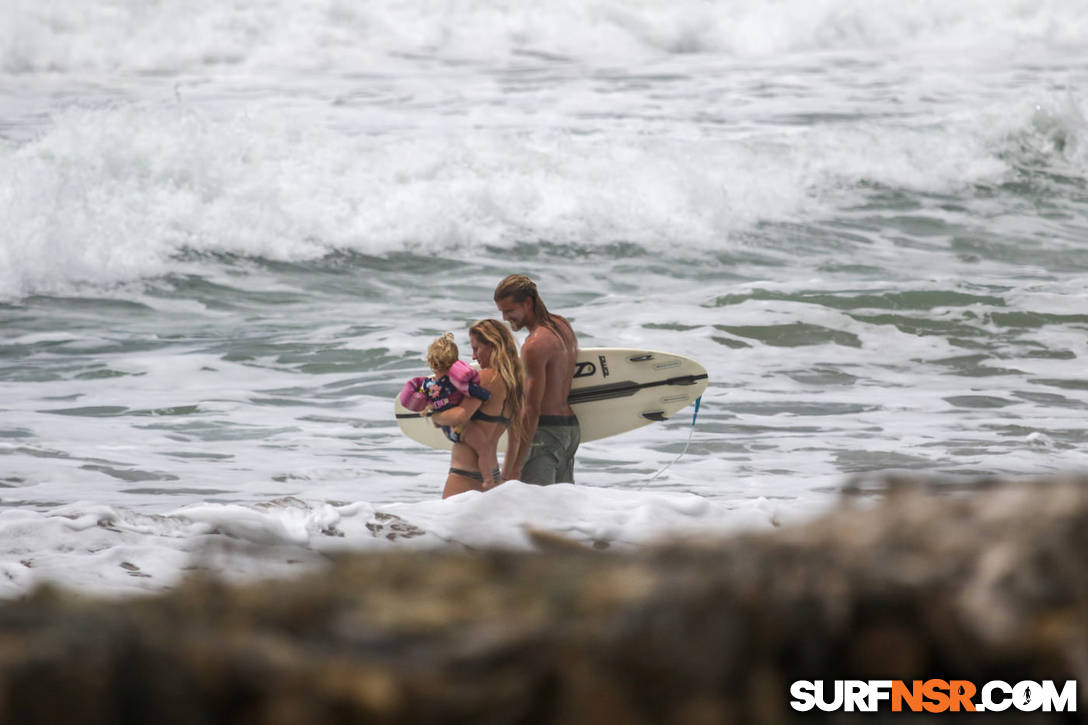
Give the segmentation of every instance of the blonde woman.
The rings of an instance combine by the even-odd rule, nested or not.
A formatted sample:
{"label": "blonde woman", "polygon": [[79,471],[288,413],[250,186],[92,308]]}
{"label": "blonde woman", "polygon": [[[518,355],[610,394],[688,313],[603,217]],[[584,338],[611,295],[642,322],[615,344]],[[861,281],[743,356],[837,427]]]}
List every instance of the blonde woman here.
{"label": "blonde woman", "polygon": [[[432,416],[432,421],[439,426],[465,426],[478,428],[472,432],[475,449],[463,443],[454,443],[449,472],[443,493],[444,498],[471,490],[485,490],[495,484],[485,485],[484,468],[496,484],[500,481],[497,463],[497,446],[500,436],[520,420],[523,406],[524,378],[516,341],[506,325],[494,319],[484,319],[475,324],[468,330],[474,358],[480,365],[480,385],[490,393],[490,398],[485,402],[473,397],[465,397],[460,404]],[[518,430],[510,430],[510,436],[518,435]]]}

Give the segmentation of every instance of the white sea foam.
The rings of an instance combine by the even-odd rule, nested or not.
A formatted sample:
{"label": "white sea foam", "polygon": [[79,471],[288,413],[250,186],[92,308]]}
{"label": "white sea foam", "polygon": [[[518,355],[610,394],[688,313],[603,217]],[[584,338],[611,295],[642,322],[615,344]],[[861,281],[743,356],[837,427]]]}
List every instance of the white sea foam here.
{"label": "white sea foam", "polygon": [[406,55],[465,60],[519,59],[519,54],[536,53],[615,62],[659,54],[724,53],[750,57],[802,52],[868,48],[906,52],[921,48],[984,49],[997,55],[1026,43],[1080,46],[1088,28],[1088,13],[1078,0],[1048,0],[1027,4],[1013,0],[925,0],[886,7],[850,0],[727,1],[680,0],[669,3],[633,3],[622,0],[590,0],[578,3],[557,0],[521,5],[503,0],[435,5],[421,2],[359,4],[341,0],[276,0],[254,4],[245,0],[148,3],[132,0],[72,4],[61,0],[9,0],[0,7],[0,68],[9,71],[87,71],[170,72],[213,69],[315,69],[352,63],[362,69],[402,62]]}
{"label": "white sea foam", "polygon": [[358,502],[339,506],[285,499],[258,506],[200,504],[153,516],[117,507],[77,502],[50,511],[4,510],[0,517],[0,597],[15,597],[47,582],[101,595],[162,591],[175,585],[188,570],[212,568],[230,578],[293,573],[321,563],[321,554],[346,550],[363,551],[391,547],[495,547],[519,550],[533,549],[527,530],[551,531],[588,547],[630,548],[675,535],[724,535],[737,532],[769,530],[777,520],[779,507],[761,498],[739,506],[728,506],[689,494],[640,493],[564,485],[544,488],[511,482],[487,494],[472,493],[442,501],[377,505]]}
{"label": "white sea foam", "polygon": [[1022,104],[1006,119],[996,117],[1008,109],[989,107],[968,118],[915,127],[865,121],[769,138],[701,138],[677,140],[652,134],[571,135],[559,129],[509,130],[491,128],[354,135],[271,112],[224,118],[190,109],[133,106],[70,110],[58,115],[38,139],[0,152],[0,202],[8,212],[0,237],[0,296],[10,299],[38,292],[61,292],[81,283],[105,285],[186,270],[176,256],[183,250],[244,255],[276,260],[312,259],[333,252],[472,251],[536,240],[597,245],[631,241],[653,249],[720,249],[739,234],[768,222],[816,219],[863,196],[867,184],[939,194],[977,183],[997,183],[1010,172],[1009,155],[1022,138],[1062,138],[1059,152],[1073,164],[1083,164],[1085,125],[1072,105],[1042,133],[1035,104]]}

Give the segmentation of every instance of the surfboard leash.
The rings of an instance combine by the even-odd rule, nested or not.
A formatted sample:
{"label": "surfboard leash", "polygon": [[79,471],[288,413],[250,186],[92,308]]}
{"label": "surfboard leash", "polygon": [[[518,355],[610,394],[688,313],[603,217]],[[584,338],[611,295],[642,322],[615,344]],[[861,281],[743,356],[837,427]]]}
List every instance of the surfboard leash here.
{"label": "surfboard leash", "polygon": [[646,482],[642,488],[655,480],[665,472],[685,455],[693,438],[696,422],[700,407],[702,397],[701,395],[695,400],[693,416],[688,438],[680,454],[674,459],[667,464],[650,478]]}

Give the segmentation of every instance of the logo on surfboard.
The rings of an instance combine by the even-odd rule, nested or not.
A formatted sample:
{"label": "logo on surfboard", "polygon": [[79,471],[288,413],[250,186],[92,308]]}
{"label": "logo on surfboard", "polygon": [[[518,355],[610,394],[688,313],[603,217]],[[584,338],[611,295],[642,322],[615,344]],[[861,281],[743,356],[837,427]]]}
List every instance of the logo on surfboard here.
{"label": "logo on surfboard", "polygon": [[576,369],[573,376],[574,379],[593,376],[596,372],[596,366],[593,362],[587,361],[579,361],[576,365]]}
{"label": "logo on surfboard", "polygon": [[[594,376],[598,369],[597,365],[590,361],[580,361],[576,363],[576,368],[572,379]],[[600,372],[604,378],[609,377],[610,373],[607,363],[607,359],[605,355],[599,355],[598,358]]]}

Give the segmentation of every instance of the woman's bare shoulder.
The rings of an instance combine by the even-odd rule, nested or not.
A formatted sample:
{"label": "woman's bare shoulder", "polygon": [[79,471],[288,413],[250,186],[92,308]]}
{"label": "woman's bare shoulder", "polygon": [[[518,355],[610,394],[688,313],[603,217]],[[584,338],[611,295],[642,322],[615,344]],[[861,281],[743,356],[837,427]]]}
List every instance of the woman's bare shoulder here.
{"label": "woman's bare shoulder", "polygon": [[492,392],[499,390],[505,390],[505,384],[497,370],[488,368],[480,371],[480,385]]}

